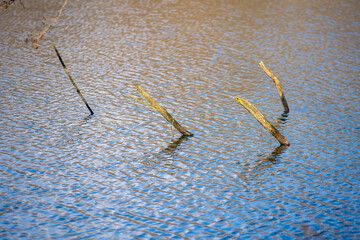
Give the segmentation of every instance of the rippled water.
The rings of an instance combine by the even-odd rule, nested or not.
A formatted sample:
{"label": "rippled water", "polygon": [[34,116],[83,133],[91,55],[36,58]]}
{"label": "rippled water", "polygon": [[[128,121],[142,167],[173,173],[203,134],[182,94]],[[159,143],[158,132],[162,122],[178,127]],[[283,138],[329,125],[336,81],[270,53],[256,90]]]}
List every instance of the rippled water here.
{"label": "rippled water", "polygon": [[[0,183],[0,238],[5,239],[63,239],[193,239],[215,238],[220,239],[358,239],[360,235],[359,177],[360,95],[360,6],[358,1],[215,1],[69,1],[61,17],[40,42],[37,50],[23,42],[28,33],[42,31],[42,17],[56,17],[62,2],[24,1],[25,9],[18,3],[0,12]],[[138,84],[162,105],[166,107],[183,126],[193,133],[194,137],[182,137],[158,114],[132,99],[129,94],[140,97],[133,84]],[[233,99],[236,95],[251,101],[287,138],[292,146],[282,147]],[[290,108],[289,116],[281,116],[283,109],[274,85],[258,64],[262,60],[282,83]],[[74,89],[61,66],[51,44],[56,44],[73,77],[96,115],[86,118],[89,113]]]}

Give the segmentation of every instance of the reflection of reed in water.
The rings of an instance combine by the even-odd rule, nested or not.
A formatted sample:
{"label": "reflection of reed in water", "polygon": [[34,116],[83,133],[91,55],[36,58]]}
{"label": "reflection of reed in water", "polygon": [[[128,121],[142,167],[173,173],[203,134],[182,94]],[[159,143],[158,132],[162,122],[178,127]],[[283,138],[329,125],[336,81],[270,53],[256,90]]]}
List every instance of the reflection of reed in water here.
{"label": "reflection of reed in water", "polygon": [[186,140],[190,137],[189,136],[183,135],[177,139],[173,141],[163,150],[156,155],[160,155],[164,154],[172,156],[184,140]]}
{"label": "reflection of reed in water", "polygon": [[86,117],[83,119],[86,121],[90,120],[90,119],[95,115],[91,114]]}
{"label": "reflection of reed in water", "polygon": [[273,150],[273,151],[270,155],[265,158],[265,160],[269,161],[273,163],[275,163],[280,157],[289,147],[290,146],[285,145],[281,145],[279,146]]}
{"label": "reflection of reed in water", "polygon": [[288,121],[288,114],[282,113],[280,117],[276,119],[278,120],[276,122],[274,125],[277,129],[282,130],[282,126]]}
{"label": "reflection of reed in water", "polygon": [[150,153],[145,155],[144,157],[147,161],[148,163],[148,159],[152,158],[154,162],[151,164],[150,165],[154,166],[159,164],[159,161],[163,163],[171,163],[173,162],[173,158],[175,154],[175,153],[179,148],[183,141],[187,141],[190,136],[183,135],[178,138],[179,139],[174,140],[168,144],[168,146],[159,152],[157,153]]}
{"label": "reflection of reed in water", "polygon": [[[286,145],[281,145],[277,147],[268,155],[264,156],[260,156],[259,159],[252,164],[246,164],[242,172],[237,174],[239,178],[243,181],[243,186],[248,190],[250,190],[249,187],[250,186],[248,181],[252,179],[256,179],[260,178],[256,175],[263,174],[263,170],[267,168],[272,168],[273,165],[280,159],[282,154],[290,147]],[[275,169],[272,170],[276,171]]]}

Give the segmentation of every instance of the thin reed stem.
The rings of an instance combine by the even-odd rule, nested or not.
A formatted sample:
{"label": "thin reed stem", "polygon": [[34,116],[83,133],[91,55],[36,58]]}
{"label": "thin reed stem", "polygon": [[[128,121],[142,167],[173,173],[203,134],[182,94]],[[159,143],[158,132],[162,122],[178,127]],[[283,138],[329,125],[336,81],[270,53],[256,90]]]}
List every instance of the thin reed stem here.
{"label": "thin reed stem", "polygon": [[74,81],[71,76],[68,70],[59,53],[54,43],[53,46],[53,47],[63,67],[66,73],[71,81],[77,92],[86,106],[90,112],[90,115],[93,115],[94,113],[85,99],[81,93],[79,89]]}
{"label": "thin reed stem", "polygon": [[289,113],[289,108],[286,99],[279,81],[271,71],[267,69],[263,62],[261,61],[259,64],[267,75],[272,79],[275,84],[279,94],[281,100],[284,107],[284,112],[285,114]]}

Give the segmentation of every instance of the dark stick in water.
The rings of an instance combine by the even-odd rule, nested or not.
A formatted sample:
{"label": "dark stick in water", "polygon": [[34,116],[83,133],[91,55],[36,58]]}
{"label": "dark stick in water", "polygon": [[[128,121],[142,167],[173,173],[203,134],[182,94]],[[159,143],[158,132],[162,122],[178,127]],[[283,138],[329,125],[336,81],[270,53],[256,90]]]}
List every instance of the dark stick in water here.
{"label": "dark stick in water", "polygon": [[90,115],[93,115],[94,113],[85,99],[81,93],[79,89],[74,81],[71,76],[59,53],[54,43],[53,46],[58,57],[64,69],[72,83],[75,88],[77,92],[80,96],[83,101],[90,112]]}

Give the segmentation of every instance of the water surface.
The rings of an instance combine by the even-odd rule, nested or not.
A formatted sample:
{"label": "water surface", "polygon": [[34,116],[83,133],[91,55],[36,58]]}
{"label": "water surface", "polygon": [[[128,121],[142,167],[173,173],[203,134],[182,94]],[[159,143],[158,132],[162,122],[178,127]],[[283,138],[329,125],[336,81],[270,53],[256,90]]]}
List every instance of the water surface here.
{"label": "water surface", "polygon": [[[360,6],[357,1],[100,1],[69,1],[59,19],[40,42],[37,50],[23,42],[28,33],[42,31],[42,17],[56,17],[62,2],[25,1],[25,9],[18,3],[0,13],[0,188],[0,235],[2,239],[178,239],[282,239],[358,239],[360,235],[359,179],[360,55]],[[128,94],[140,97],[133,84],[138,84],[171,113],[185,128],[194,133],[194,137],[182,137],[158,114],[132,99]],[[244,109],[234,100],[235,95],[250,100],[287,138],[292,146],[283,147]],[[282,82],[291,112],[286,117],[274,85],[258,65],[261,60]],[[52,43],[56,44],[70,72],[96,114],[91,117],[62,68],[52,47]]]}

